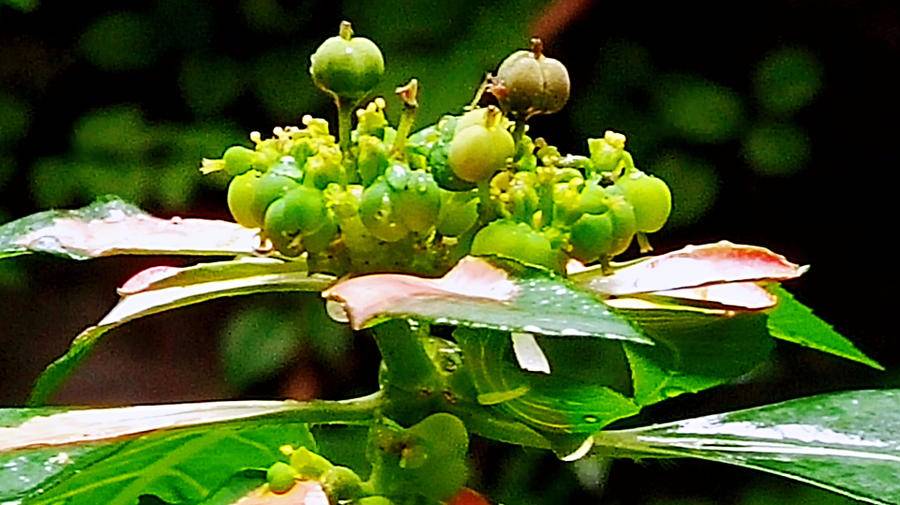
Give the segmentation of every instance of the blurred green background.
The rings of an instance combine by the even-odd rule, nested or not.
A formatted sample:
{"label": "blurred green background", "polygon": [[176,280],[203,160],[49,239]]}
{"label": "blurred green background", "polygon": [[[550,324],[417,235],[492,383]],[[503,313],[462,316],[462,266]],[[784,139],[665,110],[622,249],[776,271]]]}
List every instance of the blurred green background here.
{"label": "blurred green background", "polygon": [[[573,82],[573,98],[561,114],[534,119],[531,131],[570,152],[586,152],[585,139],[612,129],[625,133],[639,166],[671,184],[676,204],[671,224],[653,240],[659,251],[720,239],[768,246],[814,268],[792,290],[892,371],[900,365],[891,317],[889,236],[897,214],[892,176],[900,160],[895,147],[900,33],[900,8],[891,2],[789,0],[735,3],[665,3],[503,0],[494,2],[348,1],[329,2],[170,0],[122,2],[0,1],[0,222],[48,207],[80,206],[105,193],[119,194],[158,214],[227,218],[223,178],[199,176],[199,159],[219,156],[228,145],[247,142],[247,132],[298,123],[304,112],[333,119],[333,109],[307,78],[308,55],[346,19],[383,48],[389,70],[378,92],[388,97],[388,112],[399,111],[392,89],[414,75],[422,85],[421,127],[467,103],[484,74],[534,34],[544,38],[547,53],[567,63]],[[278,295],[217,302],[141,321],[115,333],[56,399],[60,403],[110,404],[246,397],[343,397],[371,390],[376,366],[373,343],[327,320],[316,297]],[[474,485],[506,503],[714,504],[845,503],[841,499],[795,484],[737,469],[690,462],[590,462],[563,466],[544,454],[476,442]],[[40,369],[61,353],[70,339],[115,304],[115,287],[139,270],[157,264],[186,265],[178,258],[113,258],[78,264],[45,258],[21,258],[0,263],[0,377],[0,405],[20,404]],[[669,402],[644,414],[643,420],[662,420],[748,406],[822,391],[900,384],[898,373],[877,373],[809,351],[782,346],[770,366],[739,385]]]}

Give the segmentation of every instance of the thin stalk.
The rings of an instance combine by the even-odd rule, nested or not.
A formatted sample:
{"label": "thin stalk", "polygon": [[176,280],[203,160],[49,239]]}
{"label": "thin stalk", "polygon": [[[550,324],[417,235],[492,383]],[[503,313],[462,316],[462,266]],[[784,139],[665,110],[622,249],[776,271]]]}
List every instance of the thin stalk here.
{"label": "thin stalk", "polygon": [[393,156],[401,158],[405,156],[404,152],[406,141],[415,122],[418,108],[418,80],[412,79],[409,83],[396,89],[396,93],[403,103],[404,106],[394,141],[392,148],[392,152]]}
{"label": "thin stalk", "polygon": [[350,141],[352,125],[352,120],[353,104],[349,103],[345,100],[338,97],[335,100],[338,111],[339,141],[339,145],[345,160],[350,158]]}
{"label": "thin stalk", "polygon": [[516,146],[518,147],[521,141],[524,136],[526,129],[526,123],[524,119],[518,118],[515,121],[514,129],[512,135]]}
{"label": "thin stalk", "polygon": [[352,399],[335,401],[323,400],[315,400],[293,403],[287,415],[309,423],[350,423],[372,420],[384,404],[383,392],[379,391],[369,395]]}
{"label": "thin stalk", "polygon": [[401,389],[412,390],[420,389],[429,385],[436,373],[434,365],[428,356],[420,339],[405,320],[398,320],[394,319],[383,323],[373,328],[374,337],[381,353],[387,372],[387,382],[391,385]]}

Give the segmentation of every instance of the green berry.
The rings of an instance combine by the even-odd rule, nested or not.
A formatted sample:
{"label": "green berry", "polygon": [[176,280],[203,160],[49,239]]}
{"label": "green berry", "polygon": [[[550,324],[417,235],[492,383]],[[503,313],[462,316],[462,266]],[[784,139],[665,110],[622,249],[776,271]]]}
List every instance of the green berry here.
{"label": "green berry", "polygon": [[359,214],[363,223],[371,234],[381,240],[388,242],[396,242],[407,236],[410,231],[403,222],[396,208],[396,197],[393,190],[382,176],[362,192],[359,208]]}
{"label": "green berry", "polygon": [[241,225],[250,228],[261,227],[262,222],[252,210],[252,204],[261,173],[257,171],[253,170],[233,178],[228,187],[227,198],[227,203],[230,211],[236,222]]}
{"label": "green berry", "polygon": [[324,473],[321,478],[321,483],[332,503],[336,503],[357,498],[362,492],[362,482],[360,478],[354,471],[349,468],[341,466],[333,466]]}
{"label": "green berry", "polygon": [[542,44],[539,39],[532,39],[532,50],[515,52],[502,62],[496,74],[494,92],[502,109],[514,117],[525,119],[538,114],[550,114],[558,111],[567,103],[570,92],[570,82],[567,70],[563,64],[555,59],[542,55]]}
{"label": "green berry", "polygon": [[404,189],[397,191],[394,201],[395,209],[399,215],[403,224],[411,231],[421,233],[431,229],[438,220],[441,202],[440,190],[430,173],[422,171],[414,171],[409,174]]}
{"label": "green berry", "polygon": [[612,250],[613,242],[613,223],[610,211],[602,214],[584,214],[572,225],[570,234],[571,256],[580,261],[586,263],[595,261],[602,256],[609,255]]}
{"label": "green berry", "polygon": [[316,231],[302,237],[302,244],[304,249],[314,254],[324,252],[331,245],[338,233],[338,227],[333,218],[334,217],[327,213],[323,220],[322,226]]}
{"label": "green berry", "polygon": [[441,203],[437,223],[437,231],[445,236],[454,237],[461,235],[472,228],[478,220],[478,199],[472,192],[459,192],[440,190]]}
{"label": "green berry", "polygon": [[384,72],[384,61],[382,53],[376,44],[369,39],[352,36],[353,32],[350,23],[346,22],[341,23],[340,34],[324,41],[311,57],[310,74],[318,87],[338,97],[347,98],[358,101],[376,86]]}
{"label": "green berry", "polygon": [[278,250],[289,255],[296,255],[301,251],[292,247],[293,240],[299,235],[310,235],[318,231],[326,221],[326,212],[325,203],[321,192],[315,189],[302,186],[298,186],[286,192],[281,198],[274,201],[267,209],[264,221],[264,230]]}
{"label": "green berry", "polygon": [[305,479],[319,479],[329,470],[334,466],[329,461],[320,455],[312,452],[304,447],[300,447],[291,454],[291,461],[290,463],[300,478]]}
{"label": "green berry", "polygon": [[634,208],[637,230],[641,232],[650,233],[656,232],[664,226],[671,212],[672,200],[670,189],[664,181],[656,177],[645,174],[635,169],[632,173],[627,173],[618,179],[615,185],[619,187],[627,200]]}
{"label": "green berry", "polygon": [[297,478],[297,474],[294,468],[286,463],[282,462],[276,462],[267,469],[266,476],[269,488],[273,493],[280,494],[285,493],[294,487]]}
{"label": "green berry", "polygon": [[497,171],[503,168],[506,164],[506,160],[512,157],[515,153],[515,143],[509,131],[503,128],[489,118],[485,124],[475,124],[457,131],[450,145],[448,153],[448,164],[456,176],[465,181],[476,182],[487,180]]}
{"label": "green berry", "polygon": [[253,197],[250,203],[250,211],[260,227],[265,221],[265,215],[268,208],[273,202],[280,198],[293,188],[299,187],[299,183],[294,179],[278,173],[270,171],[259,177],[256,181]]}
{"label": "green berry", "polygon": [[559,263],[557,255],[551,246],[549,240],[526,224],[505,220],[491,222],[475,235],[471,248],[471,254],[485,256],[492,255],[519,261],[526,264],[542,266],[551,269],[557,268]]}
{"label": "green berry", "polygon": [[226,150],[223,156],[225,171],[232,176],[236,176],[245,173],[254,168],[259,168],[259,157],[257,151],[241,146],[232,146]]}
{"label": "green berry", "polygon": [[623,253],[627,250],[638,230],[633,206],[623,197],[618,195],[612,195],[609,201],[609,211],[613,226],[613,240],[611,246],[610,255],[613,256]]}

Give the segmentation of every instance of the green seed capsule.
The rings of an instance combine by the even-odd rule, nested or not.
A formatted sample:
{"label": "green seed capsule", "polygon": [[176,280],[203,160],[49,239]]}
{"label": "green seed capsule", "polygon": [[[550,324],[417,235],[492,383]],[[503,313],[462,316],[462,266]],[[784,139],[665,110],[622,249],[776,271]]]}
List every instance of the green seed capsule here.
{"label": "green seed capsule", "polygon": [[260,160],[257,152],[251,149],[241,146],[232,146],[225,151],[223,158],[226,172],[233,177],[245,173],[254,168],[261,168],[258,165]]}
{"label": "green seed capsule", "polygon": [[571,256],[584,263],[592,262],[611,253],[613,244],[613,223],[610,211],[603,214],[584,214],[572,225],[570,234]]}
{"label": "green seed capsule", "polygon": [[297,478],[297,474],[294,468],[286,463],[282,462],[277,462],[267,469],[266,476],[269,488],[273,493],[282,494],[287,492],[294,487]]}
{"label": "green seed capsule", "polygon": [[318,253],[326,251],[338,234],[338,227],[334,220],[333,216],[326,214],[323,220],[322,226],[316,231],[302,237],[302,247],[311,253]]}
{"label": "green seed capsule", "polygon": [[326,220],[326,209],[324,200],[321,192],[315,189],[302,186],[298,186],[286,192],[281,198],[274,201],[267,209],[264,221],[264,231],[279,251],[292,256],[299,254],[303,251],[291,244],[298,235],[310,235],[316,233],[324,224]]}
{"label": "green seed capsule", "polygon": [[570,82],[567,70],[563,64],[557,60],[543,55],[541,39],[532,39],[532,49],[527,51],[517,51],[503,61],[497,71],[494,93],[498,99],[501,109],[515,117],[526,119],[534,115],[556,113],[568,102],[570,91]]}
{"label": "green seed capsule", "polygon": [[228,187],[227,202],[230,211],[236,222],[241,225],[250,228],[262,227],[262,220],[258,219],[252,208],[252,205],[261,173],[257,171],[253,170],[233,178]]}
{"label": "green seed capsule", "polygon": [[396,192],[395,202],[395,210],[399,215],[403,224],[411,231],[419,233],[425,232],[433,227],[438,220],[441,202],[440,190],[430,173],[422,171],[414,171],[408,175],[404,189]]}
{"label": "green seed capsule", "polygon": [[648,175],[636,170],[629,174],[626,174],[619,178],[615,185],[619,187],[626,199],[634,208],[637,230],[646,233],[652,233],[661,229],[665,224],[671,212],[672,200],[670,189],[664,181],[656,177]]}
{"label": "green seed capsule", "polygon": [[618,195],[612,195],[609,201],[609,211],[613,226],[613,239],[610,252],[611,257],[626,252],[637,232],[637,224],[634,209],[630,203],[623,197]]}
{"label": "green seed capsule", "polygon": [[302,447],[295,450],[291,455],[291,465],[296,471],[298,475],[301,479],[319,479],[329,470],[334,466],[326,459],[320,455],[312,452],[304,447]]}
{"label": "green seed capsule", "polygon": [[359,214],[363,223],[371,234],[381,240],[388,242],[397,242],[408,235],[409,230],[405,225],[395,207],[396,203],[396,197],[393,190],[383,177],[364,190],[360,201]]}
{"label": "green seed capsule", "polygon": [[252,200],[250,204],[250,210],[259,227],[264,223],[266,211],[273,202],[280,198],[293,188],[299,187],[299,183],[292,178],[272,172],[267,172],[257,179]]}
{"label": "green seed capsule", "polygon": [[440,190],[441,202],[437,225],[437,231],[445,236],[454,237],[461,235],[472,228],[478,220],[478,199],[472,192],[459,192]]}
{"label": "green seed capsule", "polygon": [[468,127],[457,132],[450,145],[448,153],[448,164],[456,176],[465,181],[476,182],[487,180],[497,171],[504,167],[507,159],[511,158],[515,153],[515,143],[510,132],[496,125],[488,126],[477,124]]}
{"label": "green seed capsule", "polygon": [[368,39],[354,36],[350,23],[346,22],[341,23],[340,34],[324,41],[311,57],[310,72],[314,81],[319,88],[338,97],[348,98],[357,101],[375,87],[384,73],[384,61],[382,53],[376,44]]}
{"label": "green seed capsule", "polygon": [[341,502],[357,498],[362,492],[362,482],[359,476],[349,468],[341,466],[334,466],[325,472],[321,478],[321,483],[332,503]]}
{"label": "green seed capsule", "polygon": [[471,249],[471,254],[484,256],[493,255],[516,260],[526,264],[542,266],[551,269],[556,269],[559,264],[559,260],[548,239],[524,223],[517,223],[512,221],[500,220],[491,223],[482,229],[475,235]]}

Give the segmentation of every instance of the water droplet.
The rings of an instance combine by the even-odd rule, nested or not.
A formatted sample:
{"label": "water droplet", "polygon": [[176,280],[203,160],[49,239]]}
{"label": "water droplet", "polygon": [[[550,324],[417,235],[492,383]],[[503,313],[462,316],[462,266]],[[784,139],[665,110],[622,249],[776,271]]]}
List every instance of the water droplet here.
{"label": "water droplet", "polygon": [[326,311],[329,316],[335,321],[341,323],[349,323],[349,316],[343,304],[334,300],[328,300],[326,303]]}
{"label": "water droplet", "polygon": [[178,225],[182,224],[183,220],[180,216],[172,216],[174,217],[170,218],[170,223],[174,225]]}
{"label": "water droplet", "polygon": [[585,423],[592,424],[599,422],[599,418],[597,416],[593,415],[585,415],[584,417],[583,415],[583,420]]}

